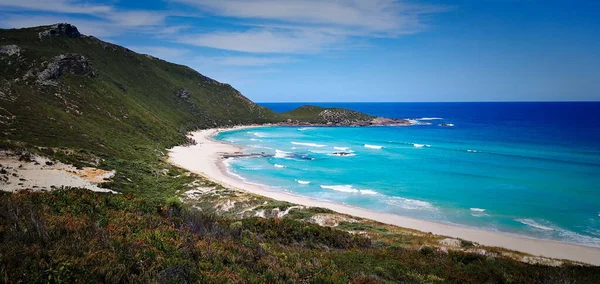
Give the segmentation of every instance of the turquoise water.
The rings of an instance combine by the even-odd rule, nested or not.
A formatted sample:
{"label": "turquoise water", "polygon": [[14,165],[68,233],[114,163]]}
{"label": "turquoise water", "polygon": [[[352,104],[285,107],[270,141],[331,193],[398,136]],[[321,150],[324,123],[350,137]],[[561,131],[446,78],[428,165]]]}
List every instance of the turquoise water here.
{"label": "turquoise water", "polygon": [[[497,120],[478,122],[463,119],[464,113],[452,117],[452,113],[442,113],[450,117],[434,117],[436,111],[429,111],[411,127],[322,128],[316,127],[274,127],[250,129],[221,133],[216,138],[242,146],[249,153],[265,152],[274,156],[266,158],[229,159],[230,171],[249,182],[262,184],[274,190],[288,191],[300,195],[347,204],[377,211],[495,231],[600,247],[600,153],[595,141],[575,144],[557,135],[564,132],[552,127],[533,127],[527,123],[501,123]],[[454,123],[455,127],[440,127],[440,122]],[[336,156],[336,152],[350,153],[344,156]]]}

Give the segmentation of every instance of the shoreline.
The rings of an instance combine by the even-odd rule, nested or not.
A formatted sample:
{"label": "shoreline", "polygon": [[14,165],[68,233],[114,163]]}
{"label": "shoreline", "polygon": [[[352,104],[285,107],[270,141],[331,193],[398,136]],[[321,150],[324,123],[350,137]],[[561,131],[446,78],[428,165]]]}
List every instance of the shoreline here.
{"label": "shoreline", "polygon": [[446,236],[473,241],[485,246],[498,247],[534,255],[558,259],[565,259],[600,266],[600,248],[592,247],[549,240],[529,238],[471,228],[463,227],[387,213],[378,212],[342,204],[305,197],[289,193],[268,190],[261,186],[248,183],[229,174],[223,156],[225,154],[234,154],[242,151],[240,147],[213,139],[219,132],[269,126],[270,125],[253,125],[228,128],[218,128],[195,131],[187,135],[196,141],[197,145],[185,146],[177,146],[169,150],[169,162],[173,164],[203,176],[217,183],[251,193],[274,199],[312,207],[323,207],[340,213],[367,219],[395,226]]}

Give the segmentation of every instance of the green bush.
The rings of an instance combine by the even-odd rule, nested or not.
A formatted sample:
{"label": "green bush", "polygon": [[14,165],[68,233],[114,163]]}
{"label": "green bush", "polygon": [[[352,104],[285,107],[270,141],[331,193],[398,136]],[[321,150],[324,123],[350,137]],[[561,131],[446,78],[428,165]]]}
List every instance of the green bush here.
{"label": "green bush", "polygon": [[428,246],[423,246],[419,249],[419,253],[423,255],[427,256],[435,254],[435,250],[432,247]]}

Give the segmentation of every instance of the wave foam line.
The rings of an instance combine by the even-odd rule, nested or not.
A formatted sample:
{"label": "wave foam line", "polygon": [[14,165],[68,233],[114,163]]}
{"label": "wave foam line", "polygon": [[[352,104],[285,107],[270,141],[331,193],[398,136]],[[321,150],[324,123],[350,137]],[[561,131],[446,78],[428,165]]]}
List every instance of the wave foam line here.
{"label": "wave foam line", "polygon": [[366,148],[373,149],[381,149],[384,147],[382,146],[376,145],[364,144],[365,149]]}
{"label": "wave foam line", "polygon": [[246,133],[251,134],[257,137],[262,138],[267,137],[267,135],[263,133],[257,132],[248,132]]}
{"label": "wave foam line", "polygon": [[279,168],[285,168],[285,166],[283,165],[278,164],[274,164],[274,167]]}
{"label": "wave foam line", "polygon": [[434,210],[435,208],[431,203],[424,201],[399,197],[392,197],[386,202],[389,204],[403,209],[412,210]]}
{"label": "wave foam line", "polygon": [[358,193],[366,195],[378,195],[379,193],[375,191],[366,189],[362,190],[355,189],[352,185],[329,185],[331,186],[325,185],[320,185],[320,187],[324,189],[328,189],[341,192],[352,193]]}
{"label": "wave foam line", "polygon": [[287,158],[289,154],[292,154],[289,152],[284,151],[277,149],[276,148],[275,153],[273,157],[276,158]]}
{"label": "wave foam line", "polygon": [[327,145],[312,143],[296,142],[291,142],[291,144],[304,146],[315,147],[324,147]]}
{"label": "wave foam line", "polygon": [[432,125],[432,123],[428,122],[423,122],[419,119],[407,119],[408,122],[412,125]]}
{"label": "wave foam line", "polygon": [[547,231],[553,231],[556,229],[546,226],[542,225],[538,223],[531,219],[516,219],[514,220],[525,225],[542,230]]}
{"label": "wave foam line", "polygon": [[332,186],[324,185],[320,185],[320,187],[324,189],[328,189],[336,191],[344,192],[349,193],[358,193],[358,190],[352,187],[354,186],[350,185],[330,185]]}
{"label": "wave foam line", "polygon": [[412,145],[417,148],[418,148],[429,147],[427,148],[431,147],[431,145],[425,144],[421,144],[413,143]]}
{"label": "wave foam line", "polygon": [[437,117],[425,117],[417,119],[418,120],[424,121],[437,120],[443,120],[443,118]]}
{"label": "wave foam line", "polygon": [[470,208],[470,211],[477,212],[485,212],[486,210],[487,209],[477,208]]}
{"label": "wave foam line", "polygon": [[310,181],[305,181],[296,179],[295,181],[299,184],[301,184],[305,185],[310,184]]}

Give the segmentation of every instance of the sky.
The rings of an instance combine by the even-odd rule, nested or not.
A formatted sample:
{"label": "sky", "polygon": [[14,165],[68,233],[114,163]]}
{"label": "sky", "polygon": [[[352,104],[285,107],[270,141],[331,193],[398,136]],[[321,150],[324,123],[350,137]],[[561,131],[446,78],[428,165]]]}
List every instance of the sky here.
{"label": "sky", "polygon": [[19,28],[66,22],[76,25],[82,33],[175,63],[187,65],[207,76],[228,83],[256,102],[433,102],[458,101],[600,101],[600,1],[508,0],[419,1],[387,0],[161,0],[136,1],[112,0],[0,0],[0,28]]}

